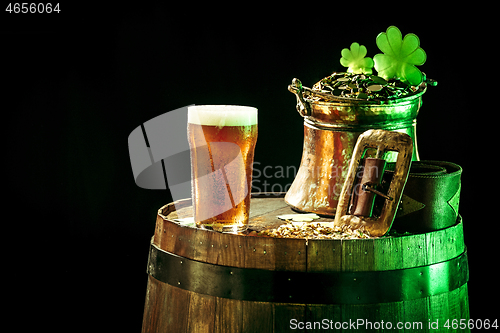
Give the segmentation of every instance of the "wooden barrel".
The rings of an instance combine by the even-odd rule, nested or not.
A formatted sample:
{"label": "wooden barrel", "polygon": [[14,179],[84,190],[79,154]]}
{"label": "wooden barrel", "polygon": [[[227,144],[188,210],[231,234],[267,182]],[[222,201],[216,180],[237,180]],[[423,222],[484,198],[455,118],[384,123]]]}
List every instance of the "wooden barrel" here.
{"label": "wooden barrel", "polygon": [[[149,277],[144,312],[142,332],[314,332],[350,330],[367,331],[450,332],[445,326],[447,321],[451,330],[453,319],[469,319],[468,293],[467,289],[468,267],[461,217],[453,227],[427,233],[354,240],[316,240],[275,238],[219,233],[187,226],[173,220],[192,216],[192,208],[186,199],[163,206],[158,212],[155,234],[152,241],[148,266]],[[258,231],[283,224],[277,215],[294,213],[281,197],[264,196],[251,198],[250,229]],[[317,221],[333,221],[323,218]]]}

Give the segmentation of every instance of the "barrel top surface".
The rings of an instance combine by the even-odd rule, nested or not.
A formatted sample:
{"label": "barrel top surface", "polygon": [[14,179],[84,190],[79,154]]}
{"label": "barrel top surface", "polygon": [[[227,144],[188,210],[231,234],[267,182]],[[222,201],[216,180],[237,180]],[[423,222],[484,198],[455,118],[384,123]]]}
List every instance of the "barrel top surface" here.
{"label": "barrel top surface", "polygon": [[[262,195],[251,199],[249,230],[239,234],[223,233],[197,228],[190,224],[178,223],[179,219],[193,217],[193,212],[190,199],[186,199],[167,204],[159,209],[153,243],[161,249],[183,257],[215,264],[239,267],[278,270],[303,271],[352,271],[391,270],[428,265],[452,259],[462,254],[465,250],[461,217],[454,226],[433,232],[418,234],[395,235],[376,238],[345,240],[290,238],[279,238],[255,236],[260,231],[277,227],[285,223],[276,216],[295,213],[281,197]],[[333,222],[332,218],[321,217],[317,222]]]}
{"label": "barrel top surface", "polygon": [[[285,221],[281,220],[277,216],[289,214],[300,214],[293,210],[284,200],[282,195],[263,194],[263,195],[252,196],[250,209],[248,230],[243,233],[239,233],[238,236],[247,236],[252,234],[252,231],[260,232],[264,230],[276,228],[285,223]],[[179,219],[188,218],[193,216],[193,210],[189,199],[185,199],[177,202],[167,204],[159,209],[159,215],[166,220],[174,222]],[[319,219],[314,220],[314,222],[333,222],[335,218],[320,216]]]}

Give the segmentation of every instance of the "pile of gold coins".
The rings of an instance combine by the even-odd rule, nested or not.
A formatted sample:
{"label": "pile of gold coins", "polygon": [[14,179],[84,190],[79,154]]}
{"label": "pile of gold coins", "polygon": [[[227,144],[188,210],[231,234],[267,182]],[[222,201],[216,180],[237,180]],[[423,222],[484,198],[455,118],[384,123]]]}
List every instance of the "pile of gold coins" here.
{"label": "pile of gold coins", "polygon": [[342,73],[334,73],[329,76],[322,79],[313,86],[312,90],[325,94],[327,93],[337,97],[346,98],[351,98],[369,100],[381,100],[394,99],[409,96],[418,90],[418,87],[409,85],[397,79],[391,79],[387,80],[376,75],[361,74],[357,74],[341,72]]}
{"label": "pile of gold coins", "polygon": [[369,233],[365,232],[362,228],[353,230],[348,226],[334,226],[332,222],[299,222],[287,221],[286,223],[275,229],[263,230],[260,235],[279,238],[293,238],[316,239],[358,239],[371,238]]}

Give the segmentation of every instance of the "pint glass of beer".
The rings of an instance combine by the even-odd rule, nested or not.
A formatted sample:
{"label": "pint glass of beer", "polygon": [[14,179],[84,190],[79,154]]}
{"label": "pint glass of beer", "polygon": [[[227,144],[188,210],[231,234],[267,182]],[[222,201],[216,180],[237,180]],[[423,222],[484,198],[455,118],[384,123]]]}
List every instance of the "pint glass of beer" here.
{"label": "pint glass of beer", "polygon": [[202,105],[188,107],[188,136],[191,158],[192,196],[195,222],[198,227],[224,232],[240,232],[246,230],[249,218],[250,198],[254,150],[257,138],[257,109],[252,107],[225,105]]}

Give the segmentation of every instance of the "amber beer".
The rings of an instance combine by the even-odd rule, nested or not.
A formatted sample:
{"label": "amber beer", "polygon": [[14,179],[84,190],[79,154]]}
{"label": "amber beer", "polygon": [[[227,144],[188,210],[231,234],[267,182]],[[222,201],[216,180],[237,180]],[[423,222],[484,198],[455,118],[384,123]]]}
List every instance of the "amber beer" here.
{"label": "amber beer", "polygon": [[257,138],[257,109],[252,107],[214,105],[188,106],[188,137],[191,153],[192,195],[195,221],[198,227],[224,232],[240,232],[247,229],[249,214],[254,150]]}

